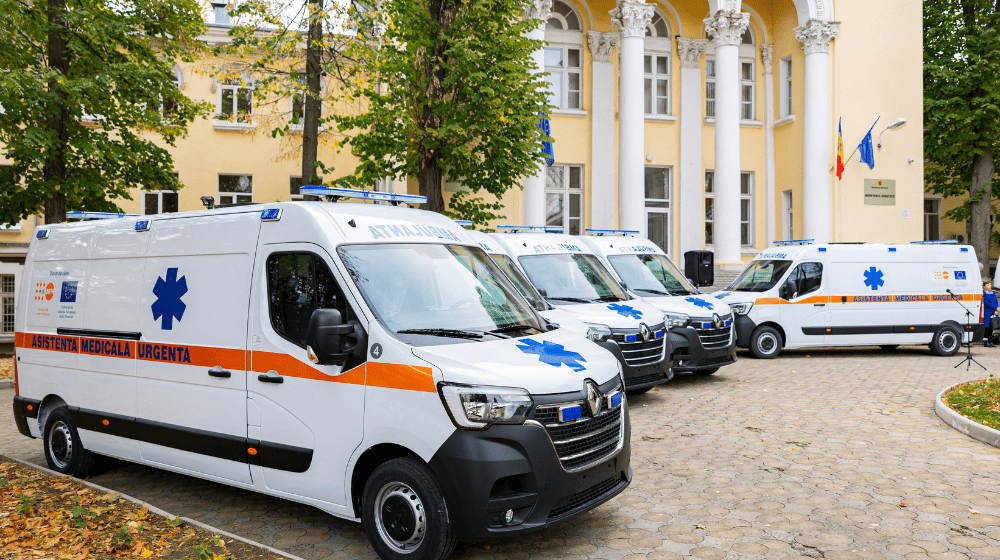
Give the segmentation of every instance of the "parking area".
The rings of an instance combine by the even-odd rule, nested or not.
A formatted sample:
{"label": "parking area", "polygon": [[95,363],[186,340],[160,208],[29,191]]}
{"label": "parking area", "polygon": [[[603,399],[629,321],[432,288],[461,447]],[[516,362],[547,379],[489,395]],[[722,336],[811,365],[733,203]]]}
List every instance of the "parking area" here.
{"label": "parking area", "polygon": [[[926,348],[902,348],[890,353],[869,349],[790,351],[765,362],[740,352],[740,361],[707,378],[680,374],[672,383],[630,400],[634,479],[626,493],[582,517],[515,540],[459,545],[454,557],[524,560],[534,558],[655,560],[740,558],[919,559],[953,560],[1000,557],[1000,450],[967,438],[941,422],[933,411],[933,398],[943,387],[1000,371],[1000,350],[975,348],[975,357],[988,368],[987,372],[953,368],[960,358],[933,357]],[[147,467],[124,464],[91,478],[96,483],[135,496],[175,514],[190,517],[308,559],[339,558],[376,558],[359,524],[337,520],[313,508]],[[40,441],[23,438],[15,429],[10,406],[13,390],[0,391],[0,446],[2,454],[45,465]]]}

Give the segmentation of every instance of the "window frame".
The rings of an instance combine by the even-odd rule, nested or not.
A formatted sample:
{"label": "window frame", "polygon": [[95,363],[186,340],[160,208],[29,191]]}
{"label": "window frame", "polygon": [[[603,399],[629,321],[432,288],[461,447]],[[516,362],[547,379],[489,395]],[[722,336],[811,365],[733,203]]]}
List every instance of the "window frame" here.
{"label": "window frame", "polygon": [[[779,286],[789,281],[795,282],[796,291],[792,297],[788,301],[796,300],[820,290],[823,286],[825,278],[823,263],[818,261],[804,261],[797,264],[787,274],[783,280],[778,284]],[[820,275],[820,282],[811,289],[805,292],[799,292],[800,282],[805,278],[798,278],[798,271],[808,265],[815,265],[819,267]]]}
{"label": "window frame", "polygon": [[[579,111],[583,110],[584,81],[583,76],[583,45],[560,43],[556,44],[549,44],[544,47],[544,51],[555,50],[561,50],[561,57],[564,62],[564,66],[551,66],[546,63],[545,70],[549,75],[550,79],[555,76],[559,76],[561,84],[561,94],[558,103],[551,103],[554,107],[553,111]],[[572,91],[578,94],[578,105],[574,107],[569,106],[570,86],[570,74],[578,75],[579,89]],[[569,67],[569,53],[572,49],[577,51],[579,66],[575,67]],[[549,98],[553,97],[549,90]]]}
{"label": "window frame", "polygon": [[[755,181],[755,173],[751,171],[741,171],[740,211],[741,215],[740,223],[741,227],[741,247],[750,248],[754,246],[755,238],[755,203],[754,199]],[[705,169],[704,203],[706,228],[705,237],[705,245],[714,245],[714,202],[715,198],[714,183],[714,169]],[[748,201],[748,220],[744,221],[742,217],[743,201]],[[748,242],[744,244],[742,236],[742,228],[743,224],[747,224]],[[743,177],[749,177],[748,186],[748,193],[742,193],[742,185]],[[712,218],[708,218],[709,199],[712,199]],[[710,225],[712,229],[712,242],[708,241],[708,229]],[[711,191],[707,190],[710,181],[712,186]]]}
{"label": "window frame", "polygon": [[792,91],[793,69],[791,55],[780,59],[779,64],[780,94],[779,92],[779,113],[781,118],[785,118],[794,114],[793,109]]}
{"label": "window frame", "polygon": [[[673,166],[651,165],[646,165],[644,168],[644,180],[645,178],[645,170],[650,169],[663,169],[667,178],[667,186],[665,190],[667,198],[663,199],[659,198],[647,198],[645,190],[645,180],[644,183],[644,208],[646,216],[647,226],[648,228],[649,213],[663,214],[666,216],[667,226],[667,247],[660,247],[670,258],[672,254],[674,239],[673,230],[674,226],[673,213],[673,193],[674,187]],[[665,206],[650,206],[651,203],[665,203]],[[648,230],[646,236],[650,238]]]}
{"label": "window frame", "polygon": [[[0,277],[0,334],[8,335],[15,333],[15,313],[16,301],[17,279],[15,274],[2,274]],[[9,281],[10,290],[5,290]],[[9,323],[10,328],[7,327]]]}
{"label": "window frame", "polygon": [[[738,73],[740,108],[740,122],[756,122],[757,114],[757,97],[756,78],[757,66],[755,58],[740,56],[737,67]],[[715,106],[716,98],[716,61],[714,56],[706,56],[705,74],[704,78],[705,84],[704,94],[705,98],[705,119],[715,119],[716,115]],[[751,64],[751,80],[743,80],[743,64]],[[748,102],[743,99],[743,86],[751,86],[751,100]],[[750,118],[744,118],[744,107],[747,103],[751,110]],[[709,84],[713,85],[709,96]]]}
{"label": "window frame", "polygon": [[[739,58],[739,65],[740,101],[740,120],[745,122],[756,121],[757,102],[756,79],[756,60],[751,58]],[[744,79],[744,65],[750,65],[750,80]],[[750,101],[744,100],[744,88],[750,86]],[[744,110],[746,107],[750,107],[750,115],[747,117]]]}
{"label": "window frame", "polygon": [[[217,87],[217,99],[215,120],[240,125],[253,125],[255,113],[254,100],[255,87],[251,81],[240,77],[237,84],[228,82],[237,82],[237,80],[219,80]],[[249,92],[248,103],[249,111],[246,120],[241,120],[239,116],[239,94],[240,90],[245,90]],[[227,117],[223,112],[223,96],[225,90],[233,90],[232,107],[231,106],[232,114]]]}
{"label": "window frame", "polygon": [[[239,204],[241,203],[238,199],[239,196],[249,196],[251,200],[242,203],[252,203],[253,201],[253,174],[223,173],[217,173],[217,187],[216,191],[217,199],[217,205],[230,204]],[[244,176],[249,178],[250,182],[250,193],[226,192],[221,192],[221,177],[244,177]],[[233,202],[222,202],[222,196],[233,196]]]}
{"label": "window frame", "polygon": [[[705,114],[706,118],[715,118],[716,86],[716,62],[714,57],[706,57],[705,76]],[[712,84],[711,92],[711,96],[709,96],[709,84]]]}
{"label": "window frame", "polygon": [[[352,320],[358,321],[356,314],[347,298],[347,294],[340,284],[330,264],[320,255],[312,251],[300,250],[279,250],[268,254],[264,264],[265,282],[266,286],[267,312],[269,319],[269,323],[273,332],[285,340],[301,348],[305,349],[307,345],[301,344],[297,341],[291,339],[274,324],[274,315],[272,307],[272,293],[273,283],[268,267],[272,258],[284,255],[305,255],[313,257],[313,279],[312,286],[314,299],[318,298],[318,293],[315,270],[317,261],[323,264],[334,283],[334,288],[338,291],[339,299],[345,309],[338,309],[342,314],[342,318],[345,324]],[[315,309],[322,308],[317,305]]]}
{"label": "window frame", "polygon": [[[572,221],[579,220],[579,232],[572,235],[583,235],[585,227],[586,206],[585,191],[585,166],[581,164],[570,164],[554,163],[551,168],[560,167],[564,168],[563,179],[563,185],[559,187],[550,187],[548,171],[546,171],[546,182],[544,191],[546,208],[546,225],[562,225],[564,233],[572,234]],[[548,219],[548,198],[549,194],[559,194],[563,196],[562,220],[561,224],[549,224]],[[578,195],[580,202],[580,212],[578,217],[571,217],[571,195]],[[570,186],[572,168],[579,168],[579,187]]]}
{"label": "window frame", "polygon": [[[923,228],[923,236],[925,241],[935,241],[943,238],[943,234],[941,228],[941,205],[941,198],[933,197],[925,197],[923,203],[924,201],[923,215],[924,213]],[[933,238],[928,236],[928,218],[930,217],[936,221],[937,237]],[[928,202],[932,202],[936,207],[936,212],[929,212],[925,209]]]}
{"label": "window frame", "polygon": [[[643,75],[644,99],[644,115],[648,117],[664,117],[673,116],[672,109],[672,57],[670,51],[649,50],[643,53],[644,71]],[[661,98],[657,93],[657,86],[661,80],[666,82],[666,111],[661,113],[658,102]],[[657,63],[662,57],[666,62],[666,74],[657,73]],[[646,104],[647,84],[649,88],[649,107],[650,111],[646,111]],[[648,57],[650,61],[650,72],[646,72],[645,62]]]}
{"label": "window frame", "polygon": [[[180,212],[179,203],[179,191],[167,190],[162,189],[160,190],[142,190],[142,215],[155,215],[167,213]],[[163,211],[163,194],[172,194],[177,196],[177,211],[167,212]],[[146,195],[150,194],[154,194],[157,195],[157,207],[156,212],[149,212],[148,209]]]}

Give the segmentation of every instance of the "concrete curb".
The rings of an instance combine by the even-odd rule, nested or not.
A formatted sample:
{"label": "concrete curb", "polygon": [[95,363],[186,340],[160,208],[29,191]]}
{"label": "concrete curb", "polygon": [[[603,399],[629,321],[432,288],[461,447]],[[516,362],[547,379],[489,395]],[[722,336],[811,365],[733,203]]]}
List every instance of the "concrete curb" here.
{"label": "concrete curb", "polygon": [[[44,473],[57,478],[66,478],[102,492],[118,495],[122,499],[141,507],[145,507],[152,513],[172,520],[178,517],[148,503],[123,493],[74,477],[65,475],[31,463],[0,454],[0,459],[14,463],[26,468]],[[238,541],[276,554],[288,560],[306,560],[302,558],[277,549],[219,529],[199,521],[184,517],[179,517],[185,523],[199,528],[215,535]]]}
{"label": "concrete curb", "polygon": [[13,388],[13,380],[7,379],[0,379],[0,389],[9,389]]}
{"label": "concrete curb", "polygon": [[968,382],[963,382],[944,389],[937,395],[935,403],[935,412],[944,422],[953,428],[970,437],[983,443],[1000,448],[1000,431],[991,428],[978,423],[959,414],[943,403],[942,397],[947,393],[959,385],[962,385]]}

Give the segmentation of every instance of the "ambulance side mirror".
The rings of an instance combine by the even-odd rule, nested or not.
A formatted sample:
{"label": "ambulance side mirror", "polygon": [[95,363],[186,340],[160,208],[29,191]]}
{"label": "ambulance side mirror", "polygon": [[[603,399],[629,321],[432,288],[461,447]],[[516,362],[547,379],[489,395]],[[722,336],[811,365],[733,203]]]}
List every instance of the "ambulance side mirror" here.
{"label": "ambulance side mirror", "polygon": [[541,288],[536,288],[537,292],[544,298],[548,297],[547,296],[546,290]]}
{"label": "ambulance side mirror", "polygon": [[795,282],[791,280],[787,280],[781,287],[779,290],[779,297],[785,300],[789,300],[793,298],[796,290]]}
{"label": "ambulance side mirror", "polygon": [[345,364],[345,368],[351,365],[347,363],[353,358],[358,358],[357,363],[364,362],[363,352],[366,346],[366,336],[360,324],[356,321],[345,323],[339,310],[333,309],[320,308],[313,311],[307,328],[306,341],[316,358],[316,363],[323,365]]}

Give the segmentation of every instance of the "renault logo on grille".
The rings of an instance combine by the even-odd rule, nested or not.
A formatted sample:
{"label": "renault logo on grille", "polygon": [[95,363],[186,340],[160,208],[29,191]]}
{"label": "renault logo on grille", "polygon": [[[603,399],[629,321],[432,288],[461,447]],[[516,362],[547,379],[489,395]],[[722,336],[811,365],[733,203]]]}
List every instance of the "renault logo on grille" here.
{"label": "renault logo on grille", "polygon": [[639,334],[643,341],[647,341],[651,338],[651,333],[649,327],[644,323],[640,323],[640,330]]}
{"label": "renault logo on grille", "polygon": [[601,404],[601,400],[599,391],[593,383],[588,381],[585,385],[587,393],[587,402],[589,410],[592,416],[596,416],[600,410]]}
{"label": "renault logo on grille", "polygon": [[724,322],[722,318],[717,314],[713,314],[713,322],[715,327],[718,328],[723,328],[724,326]]}

